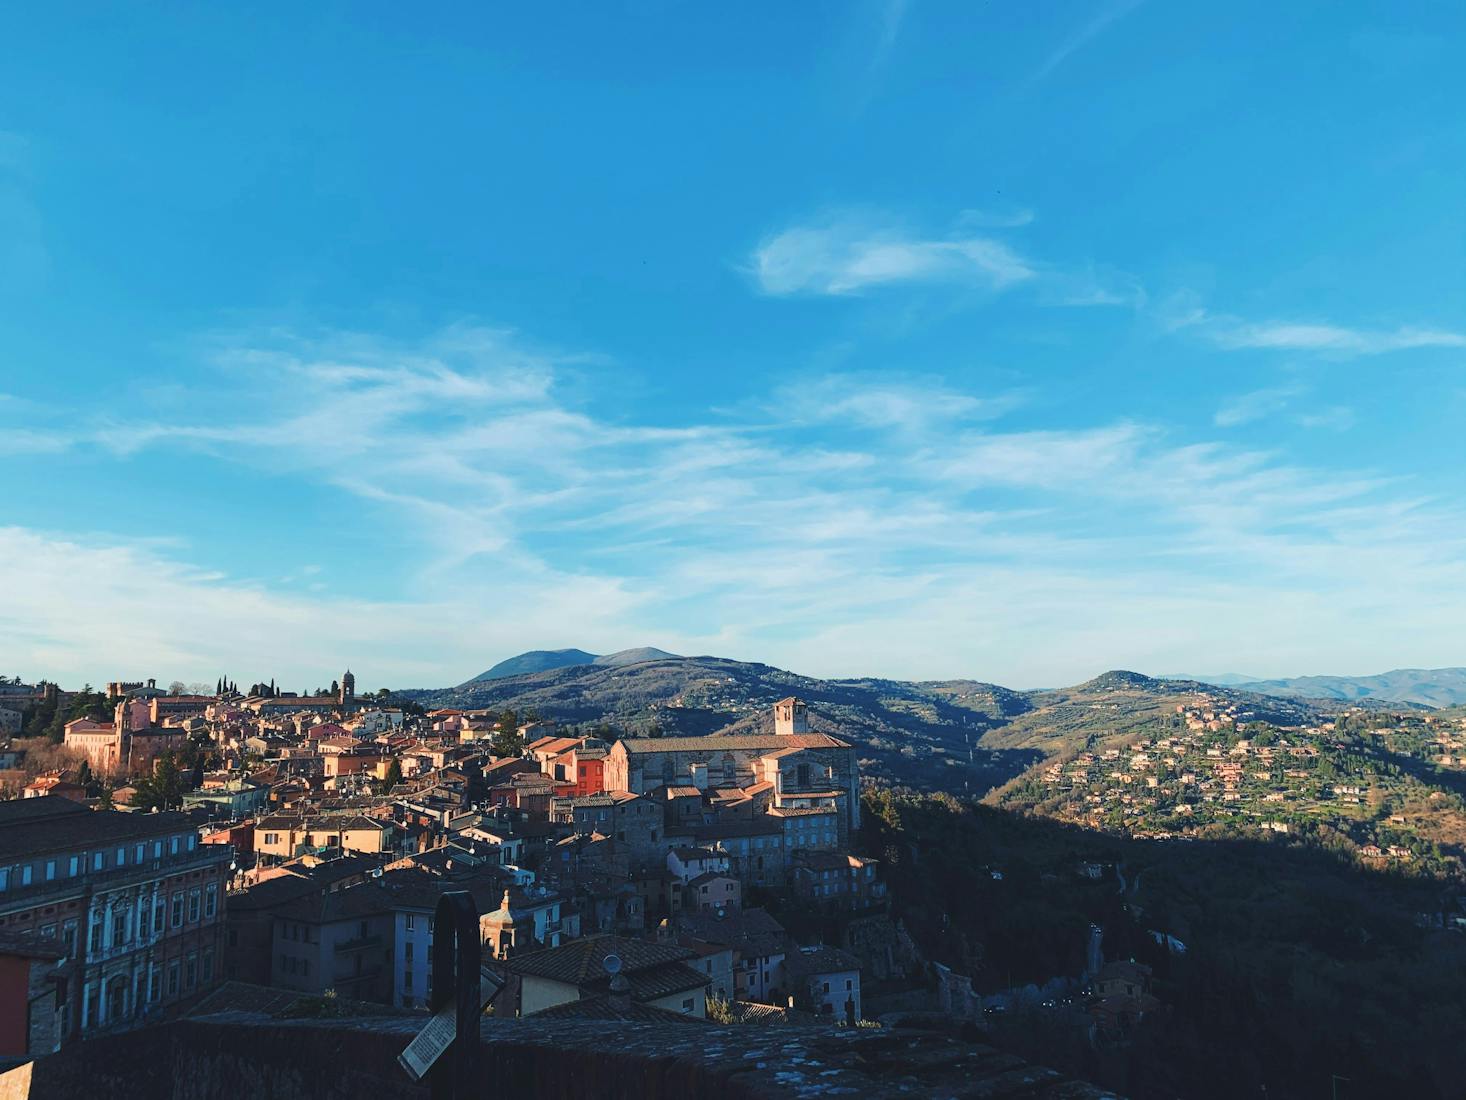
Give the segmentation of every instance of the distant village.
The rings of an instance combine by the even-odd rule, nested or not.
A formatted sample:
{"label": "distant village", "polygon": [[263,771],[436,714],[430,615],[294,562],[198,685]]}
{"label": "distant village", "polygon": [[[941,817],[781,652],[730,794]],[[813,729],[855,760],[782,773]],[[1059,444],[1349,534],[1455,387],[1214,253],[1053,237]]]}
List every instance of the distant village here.
{"label": "distant village", "polygon": [[[191,1012],[218,1012],[273,992],[426,1011],[435,1006],[430,964],[435,906],[444,891],[466,891],[476,904],[484,963],[498,990],[488,1010],[494,1015],[623,1019],[801,1020],[856,1027],[863,1019],[862,979],[891,970],[893,950],[885,888],[876,862],[851,851],[860,820],[860,776],[852,746],[811,726],[806,704],[793,697],[774,702],[766,733],[608,740],[563,733],[550,720],[507,720],[502,712],[393,706],[386,695],[359,695],[349,670],[323,695],[290,695],[262,683],[243,693],[222,677],[211,695],[162,690],[155,681],[110,683],[104,693],[112,716],[68,720],[48,769],[29,768],[17,740],[24,714],[67,703],[57,686],[0,682],[0,778],[8,778],[11,797],[0,803],[0,962],[15,961],[0,984],[0,1017],[25,1023],[0,1031],[0,1057],[34,1057],[73,1041]],[[796,936],[774,911],[811,915]]]}
{"label": "distant village", "polygon": [[[1447,810],[1447,796],[1438,790],[1412,796],[1408,773],[1399,774],[1398,759],[1416,760],[1442,775],[1466,765],[1466,717],[1449,714],[1394,713],[1347,708],[1336,719],[1298,726],[1275,726],[1261,721],[1245,707],[1222,699],[1175,706],[1174,730],[1139,734],[1120,744],[1081,752],[1049,762],[1029,783],[1024,795],[1035,801],[1049,801],[1057,815],[1096,828],[1112,828],[1140,838],[1184,839],[1205,825],[1247,826],[1284,836],[1323,821],[1347,829],[1351,854],[1364,865],[1407,865],[1427,856],[1432,848],[1430,836],[1415,829]],[[1338,731],[1352,719],[1367,721],[1372,737],[1359,744]],[[1378,743],[1386,736],[1400,742],[1388,748]]]}

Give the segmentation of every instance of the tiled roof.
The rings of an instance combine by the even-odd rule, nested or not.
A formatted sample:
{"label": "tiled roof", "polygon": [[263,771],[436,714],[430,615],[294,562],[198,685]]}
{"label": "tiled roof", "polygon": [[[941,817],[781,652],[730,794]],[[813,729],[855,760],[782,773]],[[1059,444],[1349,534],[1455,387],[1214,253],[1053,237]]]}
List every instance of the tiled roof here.
{"label": "tiled roof", "polygon": [[650,1005],[638,1003],[634,1000],[621,1007],[614,1005],[609,997],[599,995],[568,1002],[534,1014],[533,1019],[640,1020],[659,1024],[682,1023],[705,1025],[709,1023],[705,1018],[675,1012]]}
{"label": "tiled roof", "polygon": [[[259,1013],[274,1018],[289,1018],[299,1004],[315,999],[310,995],[295,991],[283,990],[235,981],[228,981],[202,999],[185,1014],[191,1019],[229,1012]],[[372,1002],[337,998],[331,1002],[333,1013],[343,1016],[417,1016],[421,1014]]]}
{"label": "tiled roof", "polygon": [[726,872],[716,871],[707,871],[689,880],[686,886],[696,886],[709,883],[720,880],[734,880],[735,877]]}
{"label": "tiled roof", "polygon": [[824,851],[806,851],[796,853],[794,859],[794,869],[805,867],[811,870],[845,870],[855,867],[862,867],[873,861],[844,852]]}
{"label": "tiled roof", "polygon": [[579,986],[610,979],[603,963],[608,956],[615,955],[621,959],[622,971],[629,980],[638,972],[677,963],[695,955],[691,950],[678,946],[658,944],[612,935],[583,938],[555,947],[512,958],[506,964],[508,969],[518,974],[540,977]]}
{"label": "tiled roof", "polygon": [[782,925],[764,910],[752,909],[726,911],[721,917],[714,911],[684,911],[677,916],[677,925],[682,932],[711,943],[733,946],[746,955],[762,956],[785,953],[787,936]]}
{"label": "tiled roof", "polygon": [[[818,815],[836,816],[839,812],[836,807],[771,807],[768,811],[769,815],[775,817],[792,817]],[[813,795],[810,797],[830,797],[831,793],[822,795]]]}
{"label": "tiled roof", "polygon": [[[193,831],[193,819],[185,813],[136,813],[117,811],[94,811],[69,799],[47,797],[0,802],[0,860],[15,857],[26,858],[85,845],[109,844]],[[42,807],[35,803],[53,804]]]}
{"label": "tiled roof", "polygon": [[861,965],[860,960],[852,954],[833,946],[821,945],[814,947],[802,947],[787,954],[785,960],[786,969],[793,975],[809,976],[844,971],[860,971]]}
{"label": "tiled roof", "polygon": [[711,735],[701,736],[623,739],[617,743],[630,755],[666,752],[708,751],[712,752],[736,749],[827,748],[850,748],[849,744],[827,734],[810,733],[785,735],[769,734]]}

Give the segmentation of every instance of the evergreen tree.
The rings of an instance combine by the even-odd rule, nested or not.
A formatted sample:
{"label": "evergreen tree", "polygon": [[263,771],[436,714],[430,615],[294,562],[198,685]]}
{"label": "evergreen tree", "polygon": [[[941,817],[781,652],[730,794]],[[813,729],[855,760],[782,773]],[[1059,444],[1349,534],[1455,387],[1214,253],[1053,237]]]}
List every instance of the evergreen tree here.
{"label": "evergreen tree", "polygon": [[169,751],[161,754],[156,761],[153,773],[134,784],[133,805],[146,810],[156,808],[165,811],[182,805],[183,782],[174,753]]}
{"label": "evergreen tree", "polygon": [[500,717],[497,730],[490,742],[491,753],[499,757],[510,757],[522,754],[524,747],[523,737],[519,734],[517,716],[513,710],[506,709]]}

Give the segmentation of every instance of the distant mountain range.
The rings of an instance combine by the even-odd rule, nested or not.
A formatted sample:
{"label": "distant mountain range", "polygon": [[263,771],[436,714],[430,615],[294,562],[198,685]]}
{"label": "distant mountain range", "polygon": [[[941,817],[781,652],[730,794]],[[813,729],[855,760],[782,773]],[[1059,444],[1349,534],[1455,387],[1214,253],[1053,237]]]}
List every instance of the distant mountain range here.
{"label": "distant mountain range", "polygon": [[460,686],[465,688],[476,683],[535,673],[554,669],[587,665],[617,667],[650,660],[669,659],[680,659],[677,655],[652,647],[638,647],[604,655],[597,655],[575,648],[529,651],[502,661]]}
{"label": "distant mountain range", "polygon": [[1263,694],[1295,698],[1357,703],[1361,702],[1394,703],[1435,708],[1451,707],[1466,704],[1466,668],[1452,667],[1437,669],[1399,669],[1375,675],[1355,677],[1331,676],[1311,676],[1266,680],[1240,681],[1230,679],[1194,677],[1199,680]]}

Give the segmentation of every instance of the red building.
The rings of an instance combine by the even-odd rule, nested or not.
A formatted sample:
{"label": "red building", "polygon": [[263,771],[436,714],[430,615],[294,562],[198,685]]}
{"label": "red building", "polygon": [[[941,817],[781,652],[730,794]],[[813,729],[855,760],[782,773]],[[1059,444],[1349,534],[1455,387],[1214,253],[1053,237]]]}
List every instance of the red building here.
{"label": "red building", "polygon": [[577,797],[602,793],[605,789],[604,770],[606,751],[605,747],[580,745],[556,758],[555,763],[556,767],[555,774],[566,782],[573,784],[570,793]]}
{"label": "red building", "polygon": [[34,935],[0,932],[0,1059],[31,1059],[55,1052],[59,1047],[60,1030],[65,1017],[67,990],[64,963],[66,952],[53,940],[43,940]]}

